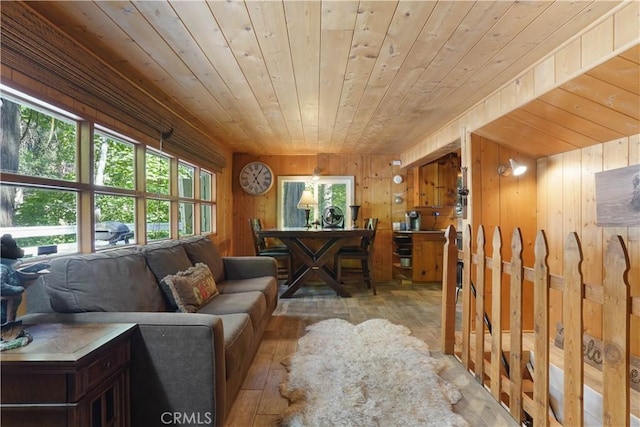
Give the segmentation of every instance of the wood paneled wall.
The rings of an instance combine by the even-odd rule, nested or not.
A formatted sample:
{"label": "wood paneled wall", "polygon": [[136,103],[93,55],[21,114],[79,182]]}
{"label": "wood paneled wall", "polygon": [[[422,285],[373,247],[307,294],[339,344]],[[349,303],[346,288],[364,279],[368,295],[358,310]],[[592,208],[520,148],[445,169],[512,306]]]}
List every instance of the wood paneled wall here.
{"label": "wood paneled wall", "polygon": [[320,168],[321,175],[351,175],[355,177],[355,203],[361,205],[359,221],[366,217],[378,217],[379,221],[374,253],[375,280],[390,280],[392,276],[392,222],[403,220],[406,209],[405,203],[395,204],[393,200],[396,193],[401,193],[406,197],[406,180],[401,184],[393,184],[392,177],[396,174],[404,174],[398,166],[392,166],[393,156],[341,155],[326,154],[314,155],[267,155],[259,156],[244,154],[234,154],[232,171],[233,213],[233,232],[234,254],[239,255],[254,255],[254,250],[248,221],[252,216],[261,218],[265,227],[275,227],[277,223],[277,183],[263,196],[253,196],[246,194],[240,187],[238,181],[238,173],[245,164],[251,161],[263,161],[271,167],[275,176],[284,175],[311,175],[316,166]]}
{"label": "wood paneled wall", "polygon": [[[579,236],[583,250],[582,274],[584,283],[601,285],[606,267],[604,263],[604,254],[606,246],[612,235],[621,235],[628,249],[631,266],[628,276],[632,296],[640,296],[640,227],[598,227],[596,219],[595,173],[602,171],[640,164],[640,134],[628,138],[624,138],[545,158],[538,159],[538,228],[546,230],[549,247],[549,269],[552,274],[562,274],[563,262],[561,249],[569,232],[575,231]],[[585,301],[584,323],[587,333],[601,338],[601,307]],[[561,321],[561,295],[552,290],[551,303],[551,328],[555,328],[556,322]],[[640,323],[632,316],[633,322],[631,332],[633,354],[640,354]]]}
{"label": "wood paneled wall", "polygon": [[[475,235],[479,224],[485,225],[485,234],[490,242],[494,226],[500,226],[504,235],[510,234],[515,226],[520,227],[523,239],[523,256],[526,265],[532,265],[536,229],[545,230],[549,247],[549,269],[552,274],[562,275],[563,262],[562,251],[568,233],[576,231],[582,244],[584,260],[582,266],[583,282],[601,286],[606,268],[604,264],[604,251],[612,235],[621,235],[629,251],[631,269],[628,276],[632,295],[640,295],[640,227],[599,227],[596,222],[595,172],[640,164],[640,134],[549,157],[533,160],[480,136],[471,135],[471,225]],[[601,337],[601,306],[585,301],[584,321],[586,332],[597,337]],[[497,168],[500,163],[507,163],[509,156],[524,162],[530,167],[526,174],[520,178],[498,176]],[[555,333],[556,324],[562,321],[562,295],[551,289],[550,308],[550,329]],[[503,242],[502,256],[505,261],[511,259],[511,249],[508,242]],[[631,337],[640,336],[640,322],[633,318]],[[631,339],[632,354],[640,354],[640,341]],[[525,283],[525,301],[532,301],[531,284]],[[502,312],[503,328],[509,328],[504,323],[508,317],[509,306],[505,305]],[[485,301],[490,304],[491,289],[487,288]],[[532,319],[524,318],[523,325],[532,325]],[[508,286],[504,286],[507,292],[502,301],[509,301]],[[490,283],[491,270],[487,270],[487,282]],[[487,257],[492,255],[487,247]],[[472,242],[475,251],[477,242]]]}
{"label": "wood paneled wall", "polygon": [[[216,243],[222,256],[229,256],[233,255],[233,246],[234,212],[232,202],[233,199],[231,181],[232,177],[232,169],[228,166],[220,172],[216,173],[216,204],[217,208],[216,217],[213,221],[217,228],[215,233],[211,235],[212,240]],[[227,158],[228,164],[231,164],[231,158]]]}
{"label": "wood paneled wall", "polygon": [[[520,227],[523,244],[523,259],[526,265],[532,265],[534,258],[533,250],[536,236],[536,205],[537,191],[536,162],[511,149],[506,148],[478,135],[471,135],[471,177],[468,176],[470,193],[472,218],[470,223],[475,237],[479,225],[484,225],[486,240],[491,243],[495,227],[500,226],[503,236],[509,236],[508,241],[503,241],[501,253],[503,260],[510,261],[512,254],[510,244],[514,227]],[[512,176],[498,176],[498,165],[509,163],[510,157],[529,166],[526,173],[518,177]],[[486,276],[485,302],[489,314],[491,311],[491,270],[487,269]],[[502,329],[509,329],[509,306],[505,303],[502,308]],[[523,327],[530,330],[533,326],[533,313],[527,309],[523,317]],[[532,284],[526,283],[523,295],[525,301],[533,301]],[[504,277],[502,301],[509,301],[509,287],[508,276]],[[491,245],[485,245],[486,256],[493,256]],[[474,252],[478,249],[475,240],[472,244]]]}

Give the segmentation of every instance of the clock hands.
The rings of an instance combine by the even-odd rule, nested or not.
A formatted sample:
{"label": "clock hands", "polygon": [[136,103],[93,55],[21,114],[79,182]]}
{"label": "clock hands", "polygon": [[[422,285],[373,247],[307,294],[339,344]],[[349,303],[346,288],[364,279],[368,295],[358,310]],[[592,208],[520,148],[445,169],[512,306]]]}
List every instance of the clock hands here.
{"label": "clock hands", "polygon": [[253,179],[253,183],[257,183],[257,176],[256,174],[252,172]]}
{"label": "clock hands", "polygon": [[253,181],[257,184],[259,184],[258,179],[258,178],[262,173],[264,169],[262,167],[256,175],[254,172],[253,177],[254,175],[254,179]]}

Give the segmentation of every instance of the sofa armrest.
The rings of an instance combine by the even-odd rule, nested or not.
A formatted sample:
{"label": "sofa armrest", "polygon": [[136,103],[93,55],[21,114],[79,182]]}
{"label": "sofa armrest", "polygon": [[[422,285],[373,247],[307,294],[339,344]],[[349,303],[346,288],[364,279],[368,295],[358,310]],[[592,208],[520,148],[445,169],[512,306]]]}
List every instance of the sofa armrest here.
{"label": "sofa armrest", "polygon": [[224,265],[225,277],[226,280],[238,280],[258,277],[269,276],[277,278],[277,264],[274,258],[263,256],[240,256],[236,257],[222,257]]}
{"label": "sofa armrest", "polygon": [[226,405],[224,336],[221,317],[205,314],[183,313],[92,312],[88,313],[53,313],[29,314],[20,318],[27,329],[29,324],[48,323],[135,323],[139,326],[131,341],[131,425],[163,425],[163,415],[167,420],[171,419],[168,414],[178,413],[195,417],[209,425],[223,425]]}

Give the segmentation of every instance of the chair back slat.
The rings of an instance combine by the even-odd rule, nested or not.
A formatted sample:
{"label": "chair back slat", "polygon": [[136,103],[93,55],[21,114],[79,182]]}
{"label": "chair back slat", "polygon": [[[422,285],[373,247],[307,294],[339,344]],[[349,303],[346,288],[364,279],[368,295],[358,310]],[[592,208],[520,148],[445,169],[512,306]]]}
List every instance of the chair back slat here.
{"label": "chair back slat", "polygon": [[250,218],[249,221],[251,227],[251,231],[252,237],[254,244],[255,254],[259,256],[260,252],[266,249],[266,242],[258,236],[258,231],[262,231],[262,224],[260,218]]}
{"label": "chair back slat", "polygon": [[372,250],[375,239],[376,231],[377,230],[378,218],[366,218],[365,221],[365,228],[369,230],[373,230],[372,236],[366,236],[361,239],[361,249],[367,251]]}

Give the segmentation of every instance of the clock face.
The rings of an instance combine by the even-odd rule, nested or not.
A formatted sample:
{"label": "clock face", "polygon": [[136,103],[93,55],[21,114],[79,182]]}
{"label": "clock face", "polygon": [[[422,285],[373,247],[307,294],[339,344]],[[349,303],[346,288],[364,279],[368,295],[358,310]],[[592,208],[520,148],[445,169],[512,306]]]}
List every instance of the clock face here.
{"label": "clock face", "polygon": [[273,186],[273,173],[269,166],[261,162],[250,162],[244,166],[240,173],[239,178],[240,184],[243,190],[248,193],[254,195],[261,195],[267,192]]}

